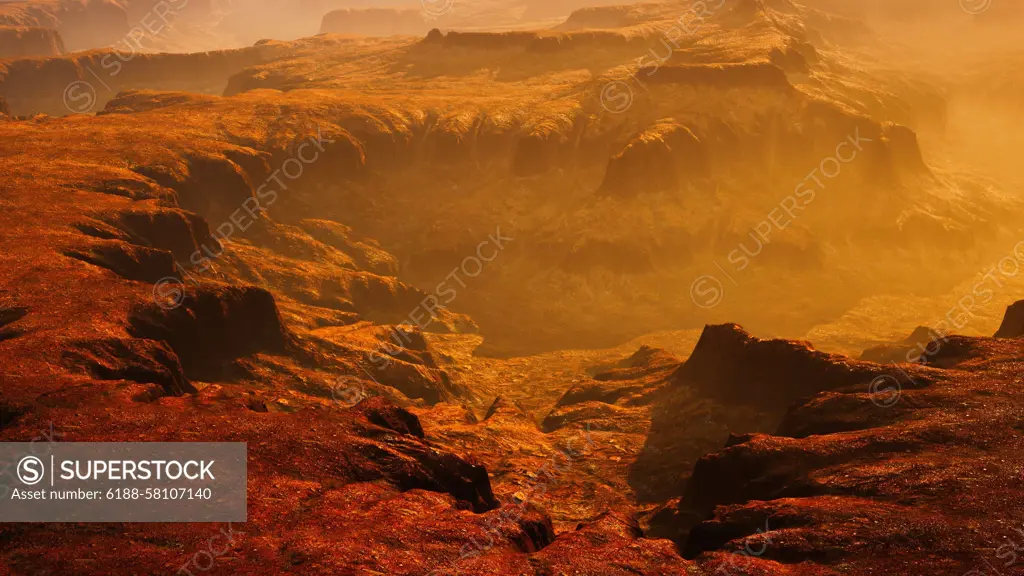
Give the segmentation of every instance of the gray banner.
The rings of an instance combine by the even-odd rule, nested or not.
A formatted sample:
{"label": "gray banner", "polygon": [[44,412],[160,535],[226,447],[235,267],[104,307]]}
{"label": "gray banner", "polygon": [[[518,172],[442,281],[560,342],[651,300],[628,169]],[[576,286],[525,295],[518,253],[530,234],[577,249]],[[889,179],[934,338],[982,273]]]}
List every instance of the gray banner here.
{"label": "gray banner", "polygon": [[0,522],[245,522],[247,518],[247,445],[243,443],[0,443]]}

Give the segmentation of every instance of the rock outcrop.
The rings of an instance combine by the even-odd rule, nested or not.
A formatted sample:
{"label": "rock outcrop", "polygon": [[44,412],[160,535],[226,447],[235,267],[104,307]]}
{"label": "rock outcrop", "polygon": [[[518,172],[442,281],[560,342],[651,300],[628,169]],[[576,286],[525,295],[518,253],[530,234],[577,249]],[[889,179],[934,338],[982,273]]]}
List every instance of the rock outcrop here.
{"label": "rock outcrop", "polygon": [[930,355],[935,353],[941,346],[946,336],[928,327],[921,326],[917,328],[905,339],[900,342],[891,344],[885,344],[865,350],[860,357],[861,360],[884,364],[890,363],[927,362]]}
{"label": "rock outcrop", "polygon": [[599,193],[615,196],[634,196],[643,192],[677,191],[680,187],[692,179],[707,175],[709,170],[707,152],[700,141],[689,129],[670,120],[663,120],[653,125],[630,140],[622,150],[610,159]]}
{"label": "rock outcrop", "polygon": [[57,56],[64,52],[63,42],[56,30],[38,27],[24,27],[0,26],[0,58],[17,58],[41,56]]}
{"label": "rock outcrop", "polygon": [[64,365],[70,369],[83,371],[97,379],[110,381],[127,380],[143,384],[155,384],[161,387],[163,392],[168,395],[179,396],[197,391],[186,375],[176,354],[166,343],[152,340],[107,339],[107,340],[81,342],[70,346],[63,354],[62,360]]}
{"label": "rock outcrop", "polygon": [[126,8],[123,3],[115,0],[92,0],[85,2],[58,0],[24,0],[0,4],[0,26],[41,28],[55,31],[63,41],[63,45],[70,51],[86,50],[110,46],[124,40],[131,29]]}
{"label": "rock outcrop", "polygon": [[86,249],[76,249],[66,252],[67,256],[107,269],[126,279],[150,283],[156,283],[165,278],[177,276],[177,271],[173,255],[167,251],[153,249],[115,240],[96,242]]}
{"label": "rock outcrop", "polygon": [[191,54],[148,54],[132,52],[122,48],[104,51],[93,51],[41,58],[11,60],[0,63],[0,94],[17,115],[41,114],[62,115],[73,113],[97,113],[121,91],[139,88],[159,88],[165,90],[186,90],[197,93],[220,94],[226,87],[229,77],[246,67],[272,59],[279,46],[271,44],[256,47]]}
{"label": "rock outcrop", "polygon": [[[690,387],[704,395],[731,403],[755,405],[763,409],[781,413],[796,401],[823,391],[834,390],[862,384],[867,389],[869,383],[876,377],[888,375],[889,371],[883,366],[867,362],[857,362],[846,357],[817,351],[807,342],[780,340],[763,340],[752,336],[734,324],[706,326],[692,355],[673,375],[676,385]],[[899,374],[893,377],[907,380],[909,376]],[[918,380],[916,386],[926,385],[927,381]]]}
{"label": "rock outcrop", "polygon": [[736,64],[728,63],[726,64],[674,64],[659,66],[646,66],[637,70],[635,74],[640,81],[662,84],[701,85],[723,89],[734,88],[758,88],[788,90],[793,88],[784,71],[776,65],[769,63],[742,63]]}
{"label": "rock outcrop", "polygon": [[559,28],[567,30],[617,28],[632,26],[646,21],[651,18],[651,9],[655,8],[655,4],[635,4],[631,5],[596,6],[582,7],[571,12],[566,20]]}
{"label": "rock outcrop", "polygon": [[186,374],[195,379],[213,381],[225,379],[230,362],[257,353],[283,354],[295,345],[292,337],[282,324],[273,296],[267,291],[254,287],[228,287],[219,289],[200,289],[184,293],[176,292],[166,301],[139,306],[132,311],[130,319],[130,332],[137,338],[166,342],[179,358]]}
{"label": "rock outcrop", "polygon": [[1024,300],[1015,302],[1007,308],[1000,326],[994,337],[999,338],[1016,338],[1024,336]]}

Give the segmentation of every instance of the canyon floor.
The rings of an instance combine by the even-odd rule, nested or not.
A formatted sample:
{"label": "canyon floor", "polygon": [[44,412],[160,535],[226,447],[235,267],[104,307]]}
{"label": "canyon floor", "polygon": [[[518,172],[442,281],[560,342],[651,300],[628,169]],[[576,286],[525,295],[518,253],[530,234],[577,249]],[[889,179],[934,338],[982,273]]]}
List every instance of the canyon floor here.
{"label": "canyon floor", "polygon": [[[425,16],[400,4],[380,9],[337,3],[196,2],[144,51],[126,53],[115,44],[155,3],[38,0],[0,6],[0,441],[35,442],[219,441],[248,443],[248,521],[236,524],[0,524],[0,575],[222,574],[485,575],[1024,575],[1024,376],[1023,189],[1018,150],[1023,143],[1024,9],[1002,2],[864,2],[765,0],[645,4],[488,2]],[[355,35],[361,25],[396,34]]]}

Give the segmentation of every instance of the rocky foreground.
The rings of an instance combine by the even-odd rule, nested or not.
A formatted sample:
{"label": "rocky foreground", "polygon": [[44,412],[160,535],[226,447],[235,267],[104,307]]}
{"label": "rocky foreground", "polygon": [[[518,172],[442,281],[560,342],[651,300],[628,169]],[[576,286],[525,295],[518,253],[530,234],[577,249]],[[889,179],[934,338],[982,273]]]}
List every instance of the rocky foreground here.
{"label": "rocky foreground", "polygon": [[[648,54],[665,47],[665,29],[692,16],[689,4],[586,8],[541,32],[441,32],[384,38],[325,35],[194,54],[139,54],[127,60],[108,49],[64,54],[73,26],[60,38],[34,31],[40,19],[67,17],[67,4],[1,6],[0,47],[13,52],[0,69],[0,441],[68,442],[72,441],[245,441],[249,447],[249,520],[242,524],[11,524],[0,526],[0,574],[237,574],[752,575],[1024,574],[1024,544],[1021,359],[1024,355],[1024,304],[1010,308],[996,337],[966,337],[923,328],[901,342],[874,347],[858,359],[816,350],[806,342],[758,337],[727,321],[728,313],[802,327],[830,318],[885,281],[927,291],[1019,232],[1019,204],[975,178],[930,164],[916,135],[946,126],[944,81],[886,69],[874,59],[875,33],[844,5],[746,0],[715,11],[655,67]],[[693,297],[692,280],[742,247],[777,277],[751,270],[721,309]],[[841,153],[842,174],[816,190],[806,172]],[[764,232],[764,215],[782,206],[796,223]],[[1006,106],[1020,95],[1002,83],[985,96]],[[323,21],[347,31],[349,11]],[[977,86],[995,75],[981,69]]]}

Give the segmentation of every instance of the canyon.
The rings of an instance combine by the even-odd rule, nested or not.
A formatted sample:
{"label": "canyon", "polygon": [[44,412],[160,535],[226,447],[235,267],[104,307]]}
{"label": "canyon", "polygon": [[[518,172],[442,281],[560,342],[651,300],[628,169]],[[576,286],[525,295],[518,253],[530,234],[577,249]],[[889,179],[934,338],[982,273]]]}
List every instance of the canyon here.
{"label": "canyon", "polygon": [[1007,2],[764,0],[615,4],[601,0],[456,2],[21,0],[0,6],[0,435],[12,442],[247,442],[248,520],[238,524],[0,524],[0,574],[196,574],[821,575],[1022,573],[1012,545],[1021,516],[1024,309],[1021,141],[1024,9]]}

